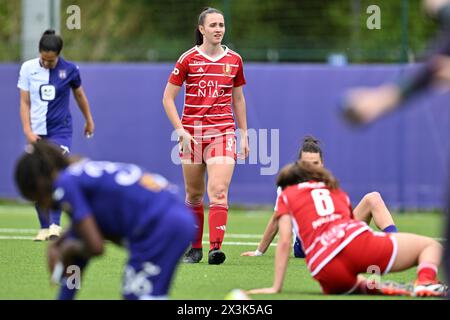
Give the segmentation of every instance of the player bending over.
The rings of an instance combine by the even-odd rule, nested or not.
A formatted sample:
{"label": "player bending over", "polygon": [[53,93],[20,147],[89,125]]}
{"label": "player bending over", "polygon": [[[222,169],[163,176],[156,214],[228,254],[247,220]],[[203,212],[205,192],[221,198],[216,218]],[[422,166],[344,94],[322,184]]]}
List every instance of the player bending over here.
{"label": "player bending over", "polygon": [[50,271],[57,280],[61,272],[59,299],[73,299],[78,289],[67,280],[70,273],[63,270],[74,270],[73,265],[83,269],[91,258],[102,255],[104,251],[104,240],[108,239],[126,248],[129,253],[129,259],[125,271],[122,294],[125,299],[159,299],[166,298],[177,263],[195,236],[194,217],[181,201],[171,192],[167,181],[159,175],[145,173],[140,167],[132,164],[93,161],[86,159],[77,160],[64,157],[57,148],[44,141],[39,141],[31,146],[30,153],[25,153],[18,161],[15,173],[16,182],[21,193],[24,197],[41,205],[45,208],[61,208],[68,213],[71,223],[68,231],[48,246],[48,261]]}

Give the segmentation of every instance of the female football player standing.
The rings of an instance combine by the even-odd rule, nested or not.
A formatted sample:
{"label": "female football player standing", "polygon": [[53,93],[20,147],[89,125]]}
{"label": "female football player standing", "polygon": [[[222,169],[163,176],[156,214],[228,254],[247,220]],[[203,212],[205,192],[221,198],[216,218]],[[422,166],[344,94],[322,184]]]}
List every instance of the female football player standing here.
{"label": "female football player standing", "polygon": [[[224,15],[217,9],[207,8],[200,14],[196,31],[196,46],[182,54],[177,62],[164,91],[163,104],[168,117],[179,137],[181,159],[186,191],[186,203],[194,212],[198,222],[197,237],[191,248],[186,254],[184,261],[188,263],[198,263],[203,258],[202,241],[204,214],[203,199],[206,188],[209,200],[209,229],[210,249],[208,257],[208,264],[222,264],[226,257],[221,248],[227,223],[228,207],[228,191],[236,160],[236,137],[234,115],[241,135],[240,157],[246,158],[249,152],[247,132],[246,105],[242,87],[246,82],[244,77],[242,57],[221,43],[225,32]],[[186,87],[182,118],[180,119],[174,100],[184,82]],[[205,178],[206,173],[208,177],[208,182],[205,188]]]}

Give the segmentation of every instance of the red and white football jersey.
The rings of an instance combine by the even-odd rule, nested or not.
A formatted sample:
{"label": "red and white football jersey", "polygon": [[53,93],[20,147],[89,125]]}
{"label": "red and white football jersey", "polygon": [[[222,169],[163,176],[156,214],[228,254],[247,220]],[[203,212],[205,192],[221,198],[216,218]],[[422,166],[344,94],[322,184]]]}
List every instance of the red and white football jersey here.
{"label": "red and white football jersey", "polygon": [[311,275],[314,276],[344,248],[355,238],[362,233],[370,229],[365,222],[355,220],[354,221],[349,198],[346,193],[339,189],[331,190],[326,187],[323,182],[310,182],[302,183],[285,188],[278,198],[277,203],[277,216],[279,217],[285,214],[290,214],[293,222],[294,231],[301,241],[306,255],[306,262]]}
{"label": "red and white football jersey", "polygon": [[215,58],[210,57],[201,51],[196,46],[187,51],[179,58],[173,71],[169,78],[169,82],[180,87],[185,81],[185,97],[182,118],[181,120],[184,128],[195,138],[210,138],[227,134],[234,134],[235,130],[235,125],[234,118],[231,106],[232,102],[232,91],[233,87],[239,87],[246,83],[243,70],[243,62],[241,57],[236,53],[225,46],[223,54]]}

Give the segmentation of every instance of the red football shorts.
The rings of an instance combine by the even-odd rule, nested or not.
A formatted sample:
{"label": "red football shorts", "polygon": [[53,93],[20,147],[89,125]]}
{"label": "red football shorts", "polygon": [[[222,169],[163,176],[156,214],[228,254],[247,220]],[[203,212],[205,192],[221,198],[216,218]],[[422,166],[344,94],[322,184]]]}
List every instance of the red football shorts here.
{"label": "red football shorts", "polygon": [[226,135],[203,139],[197,139],[198,144],[191,143],[192,152],[182,152],[181,147],[181,143],[179,144],[180,148],[179,156],[183,162],[198,164],[205,162],[212,158],[221,157],[227,157],[233,159],[235,162],[237,158],[236,149],[236,138],[234,134],[228,134]]}
{"label": "red football shorts", "polygon": [[350,293],[356,289],[358,284],[357,278],[358,274],[365,273],[382,275],[389,272],[396,257],[397,251],[396,240],[387,233],[377,232],[370,231],[364,232],[355,238],[314,277],[320,284],[324,294],[341,294]]}

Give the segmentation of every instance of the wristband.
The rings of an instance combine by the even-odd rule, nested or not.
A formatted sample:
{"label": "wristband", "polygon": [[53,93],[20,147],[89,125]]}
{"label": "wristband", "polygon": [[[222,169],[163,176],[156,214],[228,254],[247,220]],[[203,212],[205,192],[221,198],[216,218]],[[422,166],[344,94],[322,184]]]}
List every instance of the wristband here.
{"label": "wristband", "polygon": [[61,263],[63,262],[58,262],[55,266],[53,272],[51,276],[51,282],[54,284],[60,284],[61,282],[62,277],[64,274],[64,265]]}
{"label": "wristband", "polygon": [[263,254],[263,252],[262,252],[257,249],[256,249],[254,253],[256,257],[257,256],[262,256]]}

